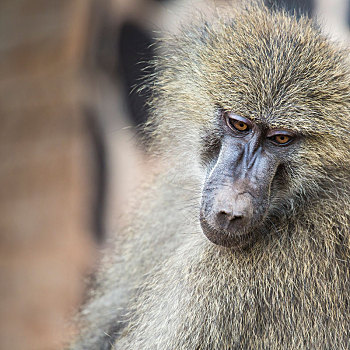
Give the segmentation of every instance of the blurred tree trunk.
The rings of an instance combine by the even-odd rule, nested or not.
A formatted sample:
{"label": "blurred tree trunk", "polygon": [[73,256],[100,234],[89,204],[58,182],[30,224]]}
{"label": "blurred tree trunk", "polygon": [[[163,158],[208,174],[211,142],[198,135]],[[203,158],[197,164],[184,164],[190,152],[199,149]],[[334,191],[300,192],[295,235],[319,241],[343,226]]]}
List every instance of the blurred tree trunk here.
{"label": "blurred tree trunk", "polygon": [[79,89],[82,57],[84,52],[89,19],[90,0],[1,0],[0,5],[0,267],[1,274],[0,295],[0,349],[23,349],[44,350],[58,349],[64,336],[64,325],[69,314],[78,304],[83,290],[82,275],[88,265],[93,245],[87,222],[89,195],[89,139],[85,136],[83,115],[80,110]]}

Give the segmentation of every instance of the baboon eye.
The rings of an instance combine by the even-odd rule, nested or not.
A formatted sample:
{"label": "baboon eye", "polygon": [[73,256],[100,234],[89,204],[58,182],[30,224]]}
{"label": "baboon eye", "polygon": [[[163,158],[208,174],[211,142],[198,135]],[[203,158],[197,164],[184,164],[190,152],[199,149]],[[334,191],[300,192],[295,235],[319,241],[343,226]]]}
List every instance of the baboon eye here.
{"label": "baboon eye", "polygon": [[245,123],[241,121],[234,121],[233,123],[233,120],[230,124],[236,129],[239,131],[247,131],[249,128],[249,126]]}
{"label": "baboon eye", "polygon": [[249,120],[243,117],[238,116],[225,111],[224,115],[226,123],[229,128],[234,131],[243,132],[248,132],[251,128],[251,124]]}
{"label": "baboon eye", "polygon": [[291,139],[292,138],[286,135],[276,135],[275,137],[275,141],[280,144],[284,144],[288,143]]}
{"label": "baboon eye", "polygon": [[276,132],[276,131],[269,135],[268,134],[268,138],[274,143],[282,146],[287,145],[292,142],[293,138],[294,140],[294,135],[289,132],[285,131],[281,132],[281,131]]}

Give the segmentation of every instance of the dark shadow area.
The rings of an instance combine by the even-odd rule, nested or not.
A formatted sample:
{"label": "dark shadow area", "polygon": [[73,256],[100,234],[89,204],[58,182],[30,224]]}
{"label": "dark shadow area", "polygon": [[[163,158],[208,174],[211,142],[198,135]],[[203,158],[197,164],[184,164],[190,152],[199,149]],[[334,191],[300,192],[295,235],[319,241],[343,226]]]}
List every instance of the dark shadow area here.
{"label": "dark shadow area", "polygon": [[149,118],[149,110],[147,106],[147,102],[149,98],[149,92],[146,88],[141,94],[137,91],[139,87],[143,85],[146,76],[152,73],[153,70],[149,63],[154,59],[154,41],[149,32],[137,24],[132,22],[125,22],[121,27],[118,50],[118,62],[120,62],[119,71],[125,92],[125,96],[130,118],[134,125],[137,126],[144,123]]}
{"label": "dark shadow area", "polygon": [[268,7],[272,8],[274,7],[279,8],[283,8],[290,13],[294,14],[294,10],[298,16],[302,15],[306,15],[311,18],[314,12],[315,5],[313,0],[266,0],[265,2]]}

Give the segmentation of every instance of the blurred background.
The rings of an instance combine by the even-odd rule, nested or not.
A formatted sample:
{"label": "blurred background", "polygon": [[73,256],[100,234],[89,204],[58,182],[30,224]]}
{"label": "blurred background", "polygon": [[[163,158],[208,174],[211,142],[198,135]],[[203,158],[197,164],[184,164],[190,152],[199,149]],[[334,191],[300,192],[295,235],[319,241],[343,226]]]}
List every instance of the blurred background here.
{"label": "blurred background", "polygon": [[[101,251],[126,222],[122,214],[129,206],[133,190],[146,181],[156,164],[147,155],[141,131],[138,125],[146,120],[149,112],[146,106],[147,91],[140,95],[132,91],[134,86],[142,83],[143,71],[155,53],[154,40],[162,30],[176,32],[182,22],[190,21],[193,10],[209,11],[214,6],[235,6],[236,1],[166,0],[0,0],[0,273],[0,349],[22,350],[61,349],[74,332],[69,322],[84,298],[86,277],[94,271]],[[350,0],[267,0],[267,5],[284,7],[289,11],[316,17],[329,35],[347,45],[349,41]]]}

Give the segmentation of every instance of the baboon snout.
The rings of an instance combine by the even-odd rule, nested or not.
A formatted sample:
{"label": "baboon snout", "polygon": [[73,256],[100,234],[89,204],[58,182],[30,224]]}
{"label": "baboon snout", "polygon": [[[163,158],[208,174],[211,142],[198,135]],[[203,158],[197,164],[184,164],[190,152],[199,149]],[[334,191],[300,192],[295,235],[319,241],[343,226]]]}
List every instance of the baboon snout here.
{"label": "baboon snout", "polygon": [[249,226],[253,216],[253,209],[252,202],[250,198],[250,195],[246,193],[242,193],[229,197],[224,194],[218,195],[212,209],[213,226],[220,230],[223,230],[232,233],[240,235],[240,233],[244,231],[247,226]]}
{"label": "baboon snout", "polygon": [[235,191],[224,186],[221,190],[217,189],[203,198],[200,216],[200,222],[204,233],[211,242],[220,245],[234,247],[242,247],[249,243],[252,233],[252,228],[254,225],[254,204],[253,197],[246,191]]}
{"label": "baboon snout", "polygon": [[252,131],[250,138],[224,137],[219,155],[213,168],[208,168],[208,175],[205,181],[202,192],[202,200],[200,212],[200,224],[205,235],[214,243],[225,246],[234,247],[242,247],[251,241],[256,234],[258,228],[263,222],[268,209],[271,183],[275,175],[279,160],[275,157],[271,157],[268,152],[263,151],[261,143],[261,133]]}

